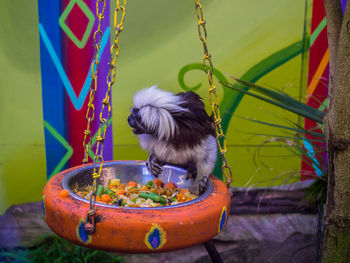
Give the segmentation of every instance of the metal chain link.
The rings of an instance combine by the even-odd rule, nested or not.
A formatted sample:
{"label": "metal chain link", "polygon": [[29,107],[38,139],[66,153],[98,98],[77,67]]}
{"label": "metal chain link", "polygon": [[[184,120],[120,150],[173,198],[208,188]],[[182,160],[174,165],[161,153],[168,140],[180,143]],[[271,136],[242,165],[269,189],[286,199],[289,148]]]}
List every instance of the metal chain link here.
{"label": "metal chain link", "polygon": [[195,5],[196,15],[198,23],[198,31],[199,37],[202,42],[204,51],[203,62],[204,70],[207,75],[210,87],[209,90],[209,100],[211,105],[212,111],[214,117],[214,121],[216,133],[216,138],[220,154],[222,158],[222,171],[225,178],[225,182],[228,187],[233,180],[231,168],[228,164],[225,156],[226,150],[226,140],[221,124],[220,110],[219,108],[218,97],[216,93],[216,88],[213,79],[212,75],[214,67],[213,66],[211,55],[208,50],[207,43],[207,31],[205,26],[206,22],[203,15],[202,7],[199,0],[195,0]]}
{"label": "metal chain link", "polygon": [[[94,52],[94,57],[93,62],[91,66],[91,73],[92,79],[89,91],[89,99],[88,106],[86,114],[87,123],[87,127],[84,133],[83,145],[84,149],[84,156],[83,163],[87,163],[89,158],[89,149],[91,149],[92,138],[92,134],[90,128],[91,124],[95,117],[95,107],[93,103],[94,101],[94,96],[97,90],[97,75],[99,64],[99,52],[101,44],[103,32],[101,30],[101,26],[104,15],[106,4],[105,0],[97,0],[96,3],[96,15],[98,19],[98,26],[93,36],[95,53]],[[103,2],[102,6],[102,10],[100,13],[99,3]]]}
{"label": "metal chain link", "polygon": [[[107,76],[107,90],[104,98],[102,101],[102,106],[99,117],[99,125],[98,134],[96,138],[96,146],[94,159],[94,163],[100,163],[98,173],[96,164],[94,167],[92,176],[93,178],[92,194],[90,198],[90,209],[87,218],[91,218],[95,213],[94,206],[95,208],[97,185],[97,181],[101,175],[104,163],[103,154],[104,143],[108,127],[108,121],[111,116],[111,103],[110,105],[111,90],[116,78],[116,64],[119,53],[119,33],[123,30],[126,11],[126,4],[127,0],[123,0],[123,5],[120,4],[120,0],[116,0],[116,8],[114,12],[114,29],[115,33],[114,42],[110,50],[109,72]],[[105,0],[97,0],[96,5],[96,12],[99,19],[99,25],[94,35],[95,51],[95,57],[93,65],[91,69],[92,74],[92,78],[94,81],[94,89],[90,89],[90,100],[89,100],[87,116],[88,122],[84,137],[84,145],[85,151],[84,162],[88,162],[88,152],[91,147],[91,137],[90,124],[94,117],[94,113],[89,117],[89,112],[90,108],[94,112],[93,98],[97,90],[97,72],[99,64],[99,54],[98,54],[102,37],[101,24],[105,8]],[[101,13],[99,13],[99,3],[103,1],[103,8]],[[91,234],[94,230],[94,226],[89,225],[89,231]],[[118,24],[118,12],[121,12],[121,18]],[[85,141],[88,136],[89,138],[89,143]],[[98,40],[96,40],[96,36],[99,36]]]}

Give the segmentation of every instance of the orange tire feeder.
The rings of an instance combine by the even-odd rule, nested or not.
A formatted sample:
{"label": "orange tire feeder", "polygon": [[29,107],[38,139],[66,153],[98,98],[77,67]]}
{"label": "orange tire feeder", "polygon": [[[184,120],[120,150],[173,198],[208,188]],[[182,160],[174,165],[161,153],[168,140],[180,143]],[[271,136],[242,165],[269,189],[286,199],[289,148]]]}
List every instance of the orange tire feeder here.
{"label": "orange tire feeder", "polygon": [[[130,253],[150,253],[161,252],[179,249],[202,243],[209,240],[222,230],[226,224],[229,215],[231,197],[229,191],[224,183],[214,176],[211,176],[206,192],[198,198],[182,204],[164,207],[144,208],[119,207],[97,203],[95,205],[98,220],[94,234],[88,235],[84,230],[84,224],[87,213],[90,209],[89,201],[78,196],[70,189],[74,185],[84,185],[93,183],[91,175],[94,165],[88,164],[79,166],[63,171],[52,178],[44,188],[42,201],[45,220],[51,229],[60,236],[77,244],[103,250]],[[144,164],[134,161],[113,161],[104,163],[101,178],[102,182],[111,178],[120,178],[122,183],[132,180],[143,184],[152,178]],[[171,166],[164,166],[160,178],[164,183],[173,182],[181,188],[190,188],[193,179],[186,180],[186,170]],[[59,194],[63,189],[68,190],[70,194],[66,197]]]}

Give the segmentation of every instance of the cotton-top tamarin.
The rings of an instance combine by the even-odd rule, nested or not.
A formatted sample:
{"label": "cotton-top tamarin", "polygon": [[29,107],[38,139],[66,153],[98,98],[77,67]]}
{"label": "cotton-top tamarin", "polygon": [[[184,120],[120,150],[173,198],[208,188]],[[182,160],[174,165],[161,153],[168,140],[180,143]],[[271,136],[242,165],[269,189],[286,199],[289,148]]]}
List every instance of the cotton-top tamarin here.
{"label": "cotton-top tamarin", "polygon": [[205,190],[209,176],[215,165],[217,154],[217,143],[215,137],[215,129],[213,120],[206,112],[204,105],[200,96],[191,91],[176,94],[158,89],[156,85],[151,87],[141,90],[134,95],[133,100],[133,104],[128,121],[133,131],[139,138],[141,147],[149,152],[149,157],[146,164],[152,175],[157,177],[162,171],[162,166],[166,164],[170,164],[186,168],[188,176],[192,176],[195,180],[192,191],[196,195],[202,194]]}

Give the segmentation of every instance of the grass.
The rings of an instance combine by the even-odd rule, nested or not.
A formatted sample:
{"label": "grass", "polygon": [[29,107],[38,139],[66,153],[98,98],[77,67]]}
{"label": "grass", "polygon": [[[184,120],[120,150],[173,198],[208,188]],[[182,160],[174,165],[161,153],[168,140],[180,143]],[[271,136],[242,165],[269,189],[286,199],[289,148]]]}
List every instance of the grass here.
{"label": "grass", "polygon": [[0,248],[0,262],[23,263],[29,263],[33,262],[38,263],[66,263],[92,263],[96,262],[111,263],[116,263],[123,262],[122,256],[116,256],[111,253],[91,249],[73,244],[68,241],[57,236],[45,235],[35,242],[34,246],[31,248],[24,248],[6,249]]}

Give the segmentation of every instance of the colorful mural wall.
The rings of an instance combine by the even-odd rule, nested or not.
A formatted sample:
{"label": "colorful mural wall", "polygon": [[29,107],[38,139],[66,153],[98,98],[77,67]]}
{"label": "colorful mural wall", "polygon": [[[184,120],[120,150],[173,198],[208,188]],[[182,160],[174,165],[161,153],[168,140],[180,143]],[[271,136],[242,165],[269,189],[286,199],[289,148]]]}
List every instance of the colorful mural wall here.
{"label": "colorful mural wall", "polygon": [[[1,31],[6,37],[0,41],[1,95],[1,127],[0,172],[0,213],[13,204],[40,200],[42,189],[48,177],[69,166],[79,164],[82,158],[82,138],[86,120],[85,115],[88,88],[90,80],[89,68],[93,59],[92,33],[96,27],[95,6],[91,0],[38,1],[34,0],[4,0],[0,13]],[[146,1],[128,1],[127,14],[124,31],[120,38],[120,53],[118,61],[117,80],[113,88],[112,104],[113,110],[110,138],[107,145],[111,145],[109,159],[146,159],[148,154],[139,147],[137,139],[126,122],[134,92],[157,83],[163,89],[178,92],[188,89],[195,89],[208,102],[208,86],[206,77],[198,68],[202,58],[202,49],[197,30],[193,3],[187,0],[169,1],[150,0]],[[224,73],[266,86],[283,90],[294,97],[303,100],[306,94],[308,63],[308,44],[310,31],[312,0],[296,0],[236,1],[202,1],[208,29],[208,45],[213,57],[214,66],[218,72]],[[261,146],[266,139],[263,135],[280,134],[271,127],[247,120],[252,119],[283,125],[288,121],[301,122],[298,117],[272,106],[221,87],[216,78],[228,146],[227,156],[235,177],[234,185],[269,185],[283,182],[274,180],[285,171],[300,169],[300,157],[291,155],[285,147],[278,145]],[[101,51],[103,63],[107,62],[108,36],[108,16],[106,15],[103,30],[104,51]],[[114,10],[113,0],[109,9]]]}
{"label": "colorful mural wall", "polygon": [[[93,132],[91,136],[95,139],[99,124],[99,114],[104,96],[107,90],[106,77],[107,79],[110,44],[109,5],[99,4],[99,13],[104,12],[104,19],[101,25],[101,34],[96,34],[94,39],[94,33],[99,25],[96,13],[96,1],[92,0],[88,1],[76,0],[52,1],[38,0],[39,18],[40,52],[43,109],[45,133],[47,175],[49,179],[63,169],[81,164],[84,157],[83,139],[87,124],[86,114],[90,95],[89,89],[94,90],[94,83],[90,72],[95,60],[99,60],[99,66],[97,72],[97,83],[98,89],[94,101],[96,115],[90,128]],[[111,126],[110,124],[105,142],[104,155],[105,160],[111,160],[113,155]],[[94,42],[100,45],[98,57],[94,55]],[[90,109],[89,117],[93,116]]]}

